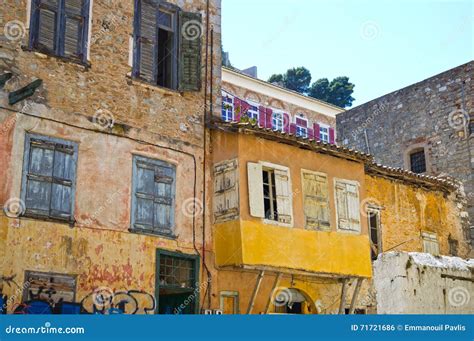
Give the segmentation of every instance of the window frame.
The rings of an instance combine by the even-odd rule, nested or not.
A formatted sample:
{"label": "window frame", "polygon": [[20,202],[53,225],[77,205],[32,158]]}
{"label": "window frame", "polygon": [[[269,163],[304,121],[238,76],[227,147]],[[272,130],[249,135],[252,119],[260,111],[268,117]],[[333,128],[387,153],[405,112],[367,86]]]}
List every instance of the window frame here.
{"label": "window frame", "polygon": [[[221,119],[226,122],[230,122],[234,121],[235,111],[235,96],[232,95],[223,91],[222,90],[222,95],[221,102],[222,100]],[[224,97],[230,98],[232,100],[231,104],[227,102],[224,101]],[[229,120],[228,121],[227,117],[230,112],[231,116],[231,119]],[[226,117],[225,119],[223,113],[225,109],[226,113]],[[225,108],[224,105],[227,105],[231,108]]]}
{"label": "window frame", "polygon": [[[284,132],[284,113],[280,111],[276,110],[272,110],[272,129],[273,131]],[[280,121],[281,123],[281,127],[279,127]]]}
{"label": "window frame", "polygon": [[[309,119],[301,115],[299,115],[295,116],[296,133],[296,137],[307,138],[308,138],[308,135]],[[306,121],[306,127],[301,126],[297,124],[297,119],[301,120]],[[304,132],[304,134],[299,133],[301,132]]]}
{"label": "window frame", "polygon": [[[371,251],[376,251],[372,249],[372,245],[376,250],[377,254],[372,257],[372,261],[375,261],[378,257],[379,254],[383,253],[382,233],[381,214],[381,208],[370,206],[367,209],[367,221],[368,225],[369,239],[371,247]],[[375,227],[377,235],[377,243],[376,246],[372,239],[372,228],[370,220],[371,218],[371,214],[376,214],[376,227]]]}
{"label": "window frame", "polygon": [[[421,237],[423,253],[428,253],[434,256],[439,256],[440,254],[440,244],[437,232],[421,231]],[[436,252],[434,253],[428,251],[425,243],[430,243],[436,247]]]}
{"label": "window frame", "polygon": [[[287,223],[281,222],[277,220],[273,220],[262,218],[264,224],[275,225],[285,227],[293,227],[294,225],[293,199],[292,190],[292,180],[290,172],[290,168],[280,165],[275,164],[268,162],[261,161],[257,162],[262,166],[262,169],[269,169],[282,171],[287,173],[288,181],[289,204],[291,212],[291,223]],[[277,214],[278,212],[278,207],[277,208]],[[263,183],[263,178],[262,180]],[[263,177],[263,173],[262,176]],[[278,202],[277,205],[278,206]]]}
{"label": "window frame", "polygon": [[[132,68],[132,78],[150,85],[174,91],[179,91],[179,50],[180,46],[179,17],[180,13],[182,10],[179,6],[165,1],[145,0],[134,0],[133,15],[133,31],[132,35],[133,45]],[[141,7],[143,1],[150,3],[152,3],[155,8],[156,30],[155,52],[158,58],[159,34],[160,29],[173,33],[173,55],[170,56],[172,64],[172,75],[171,86],[167,86],[158,84],[158,66],[161,62],[157,60],[153,65],[153,72],[156,79],[154,82],[150,81],[140,75],[140,65],[141,49],[138,40],[141,35],[140,29],[141,17]],[[159,12],[167,13],[172,15],[171,21],[173,27],[164,26],[159,23]]]}
{"label": "window frame", "polygon": [[[260,104],[257,103],[252,101],[247,101],[248,105],[249,103],[249,108],[247,111],[247,115],[249,118],[250,119],[255,119],[258,124],[260,116],[259,108]],[[256,111],[251,109],[254,107],[256,108]]]}
{"label": "window frame", "polygon": [[[176,227],[176,200],[177,178],[177,173],[178,169],[177,165],[163,160],[156,159],[141,155],[134,154],[132,157],[132,178],[131,203],[130,220],[131,220],[129,232],[139,234],[164,237],[172,239],[176,239],[175,231]],[[139,161],[154,167],[162,167],[171,168],[174,170],[173,179],[173,184],[171,190],[172,200],[170,218],[170,224],[169,233],[168,233],[162,229],[155,228],[153,225],[153,231],[146,229],[135,228],[136,221],[137,195],[138,168],[137,164]],[[154,201],[155,199],[155,193],[154,195]]]}
{"label": "window frame", "polygon": [[[408,157],[409,161],[410,171],[417,174],[423,174],[428,172],[428,170],[426,152],[425,148],[417,148],[412,150],[408,153]],[[423,155],[423,160],[424,171],[422,171],[414,170],[413,157],[416,155]]]}
{"label": "window frame", "polygon": [[67,15],[65,7],[65,0],[58,0],[58,7],[55,9],[57,14],[57,21],[54,34],[54,42],[55,46],[53,50],[51,50],[45,47],[37,46],[39,37],[40,26],[39,19],[39,10],[35,7],[52,8],[52,6],[45,4],[39,2],[42,0],[29,0],[29,26],[28,49],[34,51],[70,61],[83,65],[88,66],[88,61],[90,49],[90,38],[91,28],[92,6],[93,0],[84,0],[84,7],[88,8],[87,12],[82,14],[83,22],[82,35],[80,44],[81,50],[81,56],[66,56],[64,49],[64,37],[66,33],[66,19]]}
{"label": "window frame", "polygon": [[[319,132],[320,140],[321,142],[330,143],[330,126],[325,124],[319,123]],[[324,132],[323,133],[323,129],[325,129],[328,131]],[[323,137],[325,136],[326,138]]]}
{"label": "window frame", "polygon": [[200,290],[197,290],[201,287],[200,280],[200,255],[187,254],[169,251],[161,249],[156,249],[155,258],[155,297],[156,303],[155,314],[159,314],[159,308],[160,288],[172,288],[177,289],[177,287],[169,286],[164,286],[160,284],[160,268],[161,256],[179,258],[177,259],[189,260],[193,262],[194,266],[194,280],[193,282],[194,286],[193,290],[189,290],[192,288],[184,288],[182,292],[196,295],[193,301],[194,305],[194,314],[199,314],[200,300]]}
{"label": "window frame", "polygon": [[[25,136],[22,171],[21,190],[20,197],[25,206],[25,212],[19,217],[24,217],[42,220],[66,223],[74,226],[75,220],[75,199],[77,179],[78,157],[78,143],[76,142],[55,137],[31,133],[26,133]],[[71,199],[70,206],[71,204],[70,218],[67,220],[55,216],[51,216],[51,206],[52,190],[49,206],[49,214],[47,215],[28,213],[27,200],[26,202],[27,188],[27,182],[29,171],[31,154],[31,145],[32,139],[40,140],[47,143],[64,145],[73,148],[73,155],[72,162],[74,163],[73,174],[74,178],[71,182]],[[54,175],[52,176],[51,185],[53,184]],[[53,175],[54,173],[54,159],[53,161]]]}

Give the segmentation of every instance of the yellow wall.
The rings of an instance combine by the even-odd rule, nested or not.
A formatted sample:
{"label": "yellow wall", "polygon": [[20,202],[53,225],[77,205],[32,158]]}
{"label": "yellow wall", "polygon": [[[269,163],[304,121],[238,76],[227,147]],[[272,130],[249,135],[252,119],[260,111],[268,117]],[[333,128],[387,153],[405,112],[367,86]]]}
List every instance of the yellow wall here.
{"label": "yellow wall", "polygon": [[422,231],[437,233],[440,246],[440,253],[444,255],[450,255],[448,241],[449,235],[459,242],[458,256],[466,257],[468,253],[468,248],[462,232],[460,213],[455,201],[455,194],[446,195],[439,191],[431,191],[385,178],[366,175],[366,181],[367,200],[381,206],[382,244],[383,250],[423,252],[423,245],[421,237]]}

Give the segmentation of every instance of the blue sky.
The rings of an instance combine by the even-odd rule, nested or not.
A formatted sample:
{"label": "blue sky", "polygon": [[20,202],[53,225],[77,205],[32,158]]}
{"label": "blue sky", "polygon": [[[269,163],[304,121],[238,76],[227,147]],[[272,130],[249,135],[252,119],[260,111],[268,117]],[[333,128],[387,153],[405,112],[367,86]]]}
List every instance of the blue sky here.
{"label": "blue sky", "polygon": [[314,80],[324,77],[331,79],[338,76],[348,76],[356,86],[354,93],[355,101],[353,107],[474,59],[474,0],[431,1],[425,0],[401,0],[395,1],[377,0],[222,0],[222,27],[224,50],[230,53],[230,60],[235,67],[243,69],[254,65],[258,66],[259,78],[266,80],[272,73],[282,73],[291,67],[304,66],[310,70]]}

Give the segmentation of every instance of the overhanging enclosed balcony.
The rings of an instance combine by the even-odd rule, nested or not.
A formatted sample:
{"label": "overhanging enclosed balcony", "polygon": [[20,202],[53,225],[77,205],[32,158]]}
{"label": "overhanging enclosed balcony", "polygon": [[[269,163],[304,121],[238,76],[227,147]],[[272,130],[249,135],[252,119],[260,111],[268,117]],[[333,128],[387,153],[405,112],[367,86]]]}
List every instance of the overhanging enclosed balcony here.
{"label": "overhanging enclosed balcony", "polygon": [[306,274],[319,274],[323,276],[338,277],[352,277],[371,278],[370,246],[368,236],[335,232],[311,231],[303,229],[273,226],[253,221],[242,221],[237,220],[215,225],[215,240],[216,260],[218,267],[234,267]]}

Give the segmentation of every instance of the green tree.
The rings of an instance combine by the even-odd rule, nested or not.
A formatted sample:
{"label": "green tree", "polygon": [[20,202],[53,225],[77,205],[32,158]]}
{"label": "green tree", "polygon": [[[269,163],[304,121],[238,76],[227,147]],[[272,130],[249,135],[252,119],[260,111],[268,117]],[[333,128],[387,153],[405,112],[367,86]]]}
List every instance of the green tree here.
{"label": "green tree", "polygon": [[310,71],[304,67],[299,67],[290,69],[284,74],[275,74],[270,77],[268,81],[271,83],[278,83],[288,89],[296,91],[303,94],[307,94],[312,79]]}
{"label": "green tree", "polygon": [[316,81],[312,84],[308,92],[309,96],[338,106],[344,108],[351,107],[354,100],[355,100],[352,96],[354,89],[355,85],[349,82],[349,78],[344,76],[334,78],[330,83],[327,78],[323,78]]}

